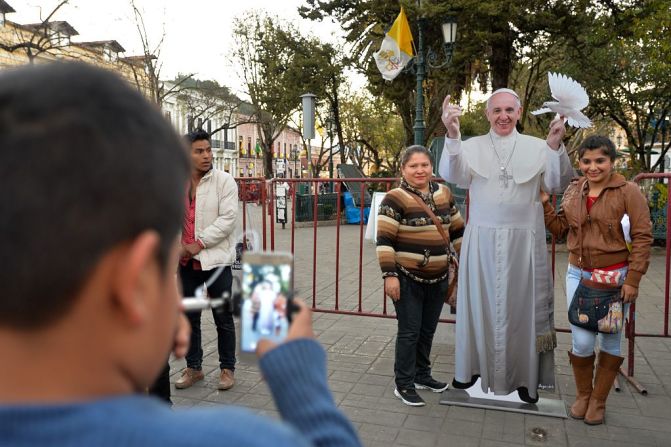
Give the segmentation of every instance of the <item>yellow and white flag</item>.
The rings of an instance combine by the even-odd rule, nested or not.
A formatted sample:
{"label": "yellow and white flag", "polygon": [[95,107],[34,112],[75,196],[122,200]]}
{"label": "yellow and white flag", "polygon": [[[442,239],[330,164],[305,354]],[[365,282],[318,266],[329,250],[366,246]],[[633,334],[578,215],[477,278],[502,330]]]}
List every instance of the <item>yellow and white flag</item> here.
{"label": "yellow and white flag", "polygon": [[385,80],[393,80],[412,59],[414,54],[412,46],[412,36],[406,15],[402,7],[398,16],[382,42],[380,50],[373,55],[375,59],[377,66]]}

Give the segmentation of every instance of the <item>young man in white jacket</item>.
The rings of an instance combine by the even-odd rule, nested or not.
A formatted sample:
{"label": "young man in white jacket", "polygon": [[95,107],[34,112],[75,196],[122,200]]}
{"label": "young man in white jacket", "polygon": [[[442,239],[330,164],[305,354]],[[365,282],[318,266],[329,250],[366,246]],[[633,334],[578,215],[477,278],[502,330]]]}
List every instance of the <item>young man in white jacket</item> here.
{"label": "young man in white jacket", "polygon": [[[238,206],[238,190],[234,178],[227,173],[213,168],[213,158],[209,134],[200,128],[186,135],[192,166],[191,178],[185,196],[185,215],[182,229],[179,274],[184,296],[194,296],[195,290],[208,280],[218,267],[225,266],[223,272],[208,288],[208,296],[220,297],[224,291],[231,291],[232,278],[231,265],[235,259],[235,245],[234,236]],[[235,330],[232,313],[227,309],[222,310],[212,310],[217,332],[220,373],[218,389],[223,390],[229,389],[234,385],[235,353]],[[192,328],[189,352],[186,356],[187,366],[175,384],[176,388],[181,389],[187,388],[205,377],[202,368],[203,353],[201,339],[200,312],[189,312],[188,317]]]}

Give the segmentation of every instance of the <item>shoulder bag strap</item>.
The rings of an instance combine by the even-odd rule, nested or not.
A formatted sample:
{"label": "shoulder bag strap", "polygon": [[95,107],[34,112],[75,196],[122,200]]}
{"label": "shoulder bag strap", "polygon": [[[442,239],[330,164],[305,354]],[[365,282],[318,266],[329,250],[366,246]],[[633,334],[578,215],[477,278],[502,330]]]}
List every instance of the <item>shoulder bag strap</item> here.
{"label": "shoulder bag strap", "polygon": [[441,222],[439,221],[437,217],[424,201],[416,194],[410,192],[409,194],[414,198],[416,202],[420,205],[429,216],[432,220],[435,226],[436,226],[449,251],[449,238],[444,229]]}

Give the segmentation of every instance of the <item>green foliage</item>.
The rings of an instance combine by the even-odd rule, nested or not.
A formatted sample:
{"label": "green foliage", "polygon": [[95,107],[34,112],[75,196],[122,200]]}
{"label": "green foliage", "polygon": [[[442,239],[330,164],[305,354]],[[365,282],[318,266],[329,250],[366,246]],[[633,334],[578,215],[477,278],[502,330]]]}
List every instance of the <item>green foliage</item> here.
{"label": "green foliage", "polygon": [[473,136],[485,134],[489,131],[490,125],[485,116],[486,102],[482,101],[477,104],[463,114],[460,120],[460,131],[463,136]]}
{"label": "green foliage", "polygon": [[366,94],[355,94],[344,99],[341,105],[341,115],[343,126],[343,142],[350,150],[350,159],[359,167],[371,166],[373,172],[384,171],[394,173],[398,172],[398,160],[400,152],[405,146],[403,124],[395,109],[393,104],[383,97],[372,97]]}
{"label": "green foliage", "polygon": [[425,0],[421,2],[421,10],[416,1],[391,2],[380,0],[362,1],[340,0],[307,0],[299,12],[305,17],[314,20],[332,18],[340,22],[352,47],[352,64],[368,78],[370,92],[375,96],[383,96],[394,104],[403,122],[406,144],[412,143],[416,99],[415,92],[416,80],[413,72],[403,72],[391,83],[383,81],[372,57],[373,52],[378,49],[385,32],[399,12],[399,3],[405,7],[414,37],[418,38],[418,17],[425,18],[424,39],[427,53],[443,54],[441,24],[446,16],[457,17],[458,32],[453,59],[447,68],[429,69],[424,87],[425,99],[426,144],[433,134],[440,131],[442,127],[440,120],[442,100],[449,92],[457,101],[463,92],[478,84],[484,90],[509,86],[514,66],[537,41],[540,35],[546,43],[573,34],[587,23],[578,19],[588,8],[590,2],[586,0],[549,1],[545,0],[453,0],[449,2]]}
{"label": "green foliage", "polygon": [[[635,161],[642,171],[650,171],[656,168],[651,162],[651,147],[661,141],[663,120],[671,114],[671,85],[668,81],[668,76],[671,71],[671,3],[667,0],[621,2],[615,7],[595,11],[592,28],[578,36],[579,45],[567,47],[565,69],[567,73],[573,74],[585,84],[591,96],[589,113],[612,120],[624,129],[630,147],[635,155]],[[664,157],[669,145],[667,140],[660,159]]]}
{"label": "green foliage", "polygon": [[[307,0],[299,12],[311,20],[334,19],[341,23],[351,46],[351,64],[368,77],[370,93],[393,103],[403,125],[406,145],[412,141],[415,106],[415,75],[405,71],[391,83],[383,81],[371,57],[399,11],[399,3],[405,7],[415,39],[418,35],[418,16],[426,18],[425,39],[429,50],[441,54],[440,22],[449,14],[457,18],[458,32],[453,60],[448,69],[429,70],[425,84],[425,115],[427,139],[440,128],[440,107],[446,92],[458,99],[462,93],[477,85],[484,91],[501,87],[513,88],[521,95],[525,111],[519,124],[523,132],[542,137],[546,134],[551,115],[532,116],[528,113],[550,97],[547,81],[547,71],[565,73],[584,85],[592,99],[586,114],[599,124],[593,131],[607,132],[614,124],[623,127],[634,155],[627,169],[653,170],[657,167],[651,160],[651,147],[664,139],[661,160],[671,145],[671,129],[664,130],[661,125],[671,114],[671,84],[667,81],[671,68],[671,0],[452,0],[448,2],[433,0],[415,1],[392,2],[381,0],[360,1],[344,0]],[[462,130],[479,134],[486,125],[478,111],[463,116]],[[580,140],[589,132],[568,129],[566,141]]]}
{"label": "green foliage", "polygon": [[236,43],[235,55],[250,98],[255,111],[253,118],[262,136],[262,144],[266,176],[272,176],[272,152],[273,142],[286,126],[290,118],[300,107],[300,95],[308,92],[316,94],[321,98],[327,97],[327,91],[337,91],[337,84],[342,80],[338,64],[332,63],[336,51],[330,46],[321,44],[317,39],[303,36],[292,26],[259,12],[250,12],[238,21],[249,25],[236,28],[234,35]]}

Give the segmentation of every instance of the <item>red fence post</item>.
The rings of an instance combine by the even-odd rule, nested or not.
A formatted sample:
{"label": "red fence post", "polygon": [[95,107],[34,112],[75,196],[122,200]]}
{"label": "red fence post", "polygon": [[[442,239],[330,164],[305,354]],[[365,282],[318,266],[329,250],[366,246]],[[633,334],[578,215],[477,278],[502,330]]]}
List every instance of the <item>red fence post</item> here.
{"label": "red fence post", "polygon": [[363,255],[363,239],[364,233],[363,229],[364,221],[364,198],[365,182],[362,181],[360,184],[360,221],[359,254],[359,277],[358,310],[360,312],[362,312],[362,277]]}
{"label": "red fence post", "polygon": [[[260,190],[260,194],[262,205],[262,214],[261,212],[262,220],[262,237],[263,241],[262,242],[264,252],[267,248],[266,244],[267,234],[266,228],[267,228],[266,218],[267,210],[267,192],[265,187],[265,183],[263,183],[263,187]],[[265,182],[265,178],[261,181]]]}
{"label": "red fence post", "polygon": [[336,254],[335,286],[335,311],[339,310],[339,267],[340,253],[339,249],[340,245],[340,229],[341,219],[340,215],[341,211],[341,189],[342,185],[341,181],[337,180],[335,185],[337,194],[336,199],[336,248],[335,246]]}
{"label": "red fence post", "polygon": [[317,193],[319,189],[319,180],[312,184],[315,186],[313,197],[313,277],[312,298],[313,296],[312,304],[312,308],[316,308],[316,283],[317,261],[317,226],[318,200]]}
{"label": "red fence post", "polygon": [[275,203],[275,179],[265,182],[264,187],[270,192],[269,203],[270,229],[270,247],[271,251],[274,251],[275,243],[275,219],[274,217],[275,211],[274,207]]}
{"label": "red fence post", "polygon": [[[670,288],[670,279],[669,274],[671,266],[671,227],[669,224],[669,218],[671,215],[671,202],[667,195],[666,218],[666,237],[665,246],[666,250],[665,271],[664,314],[664,322],[663,337],[669,337],[669,310]],[[632,180],[637,183],[644,179],[666,179],[671,185],[671,173],[643,173],[635,176],[636,177]],[[639,336],[644,334],[635,334]]]}

